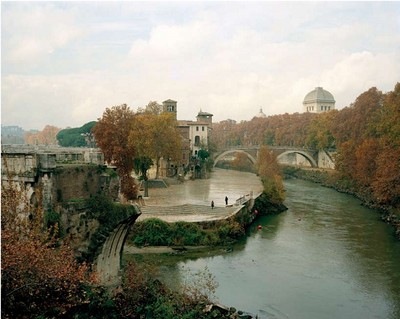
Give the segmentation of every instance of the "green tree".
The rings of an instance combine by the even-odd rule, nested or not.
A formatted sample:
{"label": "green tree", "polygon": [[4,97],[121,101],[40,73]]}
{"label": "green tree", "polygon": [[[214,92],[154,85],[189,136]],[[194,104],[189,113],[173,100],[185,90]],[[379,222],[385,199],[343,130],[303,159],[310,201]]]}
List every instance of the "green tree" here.
{"label": "green tree", "polygon": [[197,154],[198,157],[203,161],[205,161],[208,157],[209,159],[210,155],[208,151],[204,149],[200,149]]}
{"label": "green tree", "polygon": [[114,106],[105,110],[102,116],[92,130],[97,144],[104,154],[105,159],[108,163],[116,166],[118,174],[121,180],[121,192],[128,200],[136,198],[137,192],[137,187],[131,174],[132,174],[134,167],[134,158],[136,154],[134,145],[128,143],[129,132],[131,131],[135,116],[134,112],[125,104]]}
{"label": "green tree", "polygon": [[136,174],[140,175],[140,179],[145,182],[144,183],[144,196],[147,197],[148,195],[148,179],[147,172],[153,164],[154,164],[152,159],[148,157],[142,156],[141,156],[134,159],[134,169]]}
{"label": "green tree", "polygon": [[67,147],[77,147],[94,146],[87,142],[91,139],[90,138],[92,133],[92,128],[96,125],[96,121],[91,121],[78,128],[69,128],[60,130],[56,136],[58,142],[60,146]]}

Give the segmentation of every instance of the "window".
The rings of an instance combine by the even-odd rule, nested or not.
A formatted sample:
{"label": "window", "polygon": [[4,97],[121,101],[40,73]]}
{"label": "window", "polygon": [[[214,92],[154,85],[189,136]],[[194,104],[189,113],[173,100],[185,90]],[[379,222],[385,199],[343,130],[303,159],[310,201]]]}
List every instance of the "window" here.
{"label": "window", "polygon": [[200,136],[195,136],[195,146],[199,146],[200,144]]}
{"label": "window", "polygon": [[199,127],[197,125],[196,127],[196,131],[199,131]]}
{"label": "window", "polygon": [[205,129],[203,125],[202,127],[202,131],[206,130]]}

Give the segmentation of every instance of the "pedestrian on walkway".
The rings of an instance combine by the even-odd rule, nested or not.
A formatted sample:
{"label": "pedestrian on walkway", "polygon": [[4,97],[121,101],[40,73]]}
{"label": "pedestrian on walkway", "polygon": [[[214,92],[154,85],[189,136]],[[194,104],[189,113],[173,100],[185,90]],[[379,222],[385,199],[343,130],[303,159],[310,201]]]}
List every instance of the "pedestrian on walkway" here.
{"label": "pedestrian on walkway", "polygon": [[214,206],[214,201],[211,201],[211,207],[213,210]]}
{"label": "pedestrian on walkway", "polygon": [[228,204],[228,198],[229,197],[225,196],[225,201],[227,207]]}

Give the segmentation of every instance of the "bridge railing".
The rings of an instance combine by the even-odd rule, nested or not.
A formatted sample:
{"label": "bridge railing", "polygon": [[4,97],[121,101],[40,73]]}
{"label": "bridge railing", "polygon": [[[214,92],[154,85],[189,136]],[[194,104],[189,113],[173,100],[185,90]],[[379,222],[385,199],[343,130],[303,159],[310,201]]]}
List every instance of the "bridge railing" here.
{"label": "bridge railing", "polygon": [[253,191],[249,191],[251,192],[242,196],[237,199],[236,200],[235,205],[238,206],[243,204],[250,199],[253,198]]}

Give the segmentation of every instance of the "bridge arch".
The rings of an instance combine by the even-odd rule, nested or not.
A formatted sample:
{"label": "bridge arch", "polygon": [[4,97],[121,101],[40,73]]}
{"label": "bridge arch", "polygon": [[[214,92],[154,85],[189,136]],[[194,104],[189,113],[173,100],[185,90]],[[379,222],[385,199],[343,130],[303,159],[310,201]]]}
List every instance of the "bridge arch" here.
{"label": "bridge arch", "polygon": [[256,164],[256,160],[252,155],[245,151],[243,150],[235,149],[233,150],[228,150],[222,153],[216,157],[214,161],[214,165],[213,166],[215,167],[217,162],[221,160],[224,157],[229,154],[234,153],[244,153],[250,161],[254,164]]}
{"label": "bridge arch", "polygon": [[288,150],[278,155],[277,158],[278,162],[280,161],[278,160],[285,156],[291,154],[297,154],[301,155],[310,163],[311,167],[318,167],[318,166],[317,162],[313,159],[314,158],[307,153],[308,152],[297,150]]}
{"label": "bridge arch", "polygon": [[121,221],[109,235],[103,245],[100,253],[97,257],[95,261],[96,272],[100,283],[106,285],[112,285],[118,283],[121,264],[122,255],[126,239],[130,229],[137,219],[141,214],[139,206],[134,205],[136,213],[133,215]]}

